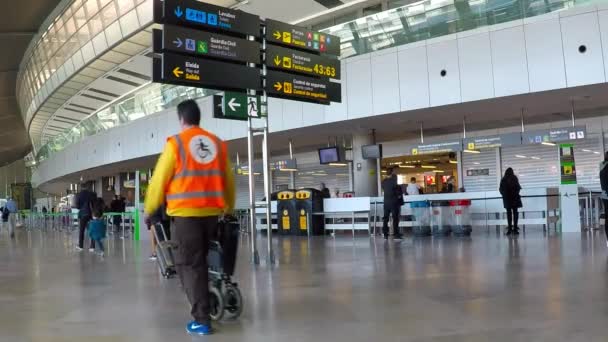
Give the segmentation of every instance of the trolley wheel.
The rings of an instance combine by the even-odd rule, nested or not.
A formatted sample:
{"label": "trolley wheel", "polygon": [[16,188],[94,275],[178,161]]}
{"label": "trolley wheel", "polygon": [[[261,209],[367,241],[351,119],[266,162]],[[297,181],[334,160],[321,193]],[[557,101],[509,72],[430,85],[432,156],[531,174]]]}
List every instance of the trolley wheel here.
{"label": "trolley wheel", "polygon": [[222,319],[225,310],[223,297],[220,291],[217,287],[210,284],[209,291],[210,318],[215,321],[218,321]]}
{"label": "trolley wheel", "polygon": [[238,287],[232,284],[226,284],[223,291],[224,306],[224,316],[229,319],[235,319],[239,317],[242,312],[243,308],[243,301],[241,293]]}

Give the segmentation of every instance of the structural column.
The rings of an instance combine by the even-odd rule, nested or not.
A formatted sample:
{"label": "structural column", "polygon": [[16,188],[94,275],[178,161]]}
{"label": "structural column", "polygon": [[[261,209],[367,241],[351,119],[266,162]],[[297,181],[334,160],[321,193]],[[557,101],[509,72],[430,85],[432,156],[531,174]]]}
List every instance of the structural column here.
{"label": "structural column", "polygon": [[374,196],[378,196],[377,181],[377,177],[379,176],[376,171],[376,160],[366,160],[362,158],[362,146],[372,144],[373,140],[371,134],[365,134],[363,135],[353,135],[352,144],[352,173],[355,196],[359,197]]}

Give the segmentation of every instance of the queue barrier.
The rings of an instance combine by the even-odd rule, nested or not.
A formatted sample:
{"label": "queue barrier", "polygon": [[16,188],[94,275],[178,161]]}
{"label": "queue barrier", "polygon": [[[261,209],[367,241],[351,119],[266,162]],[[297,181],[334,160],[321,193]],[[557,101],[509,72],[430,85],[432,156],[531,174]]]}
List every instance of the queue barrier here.
{"label": "queue barrier", "polygon": [[[50,230],[71,232],[78,229],[79,222],[78,213],[74,212],[43,213],[26,210],[19,211],[18,220],[22,225],[31,230],[37,229],[42,230]],[[134,231],[135,227],[135,212],[107,212],[103,214],[103,218],[107,223],[109,235],[113,234],[113,229],[109,229],[114,226],[113,222],[113,218],[117,216],[121,217],[121,223],[122,233],[121,238],[127,238],[127,231]]]}

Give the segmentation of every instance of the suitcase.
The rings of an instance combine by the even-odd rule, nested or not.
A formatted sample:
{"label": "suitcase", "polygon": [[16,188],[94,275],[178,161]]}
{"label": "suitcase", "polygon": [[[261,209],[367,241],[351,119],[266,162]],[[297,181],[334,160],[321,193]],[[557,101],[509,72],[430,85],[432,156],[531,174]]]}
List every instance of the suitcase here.
{"label": "suitcase", "polygon": [[223,269],[223,273],[231,277],[234,274],[237,256],[237,252],[240,232],[240,228],[238,220],[232,217],[226,217],[218,223],[218,241],[222,250],[222,259],[221,261]]}
{"label": "suitcase", "polygon": [[157,242],[157,261],[161,274],[166,278],[170,278],[176,274],[175,265],[172,250],[174,247],[169,239],[168,239],[166,231],[164,227],[161,223],[155,223],[153,226],[153,232]]}

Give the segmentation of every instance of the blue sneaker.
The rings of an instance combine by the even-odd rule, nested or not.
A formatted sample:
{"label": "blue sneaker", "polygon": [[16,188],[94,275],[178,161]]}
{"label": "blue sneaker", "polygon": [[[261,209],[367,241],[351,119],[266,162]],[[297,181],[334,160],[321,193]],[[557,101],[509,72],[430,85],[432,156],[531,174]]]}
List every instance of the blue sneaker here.
{"label": "blue sneaker", "polygon": [[195,321],[192,321],[187,324],[186,329],[189,334],[196,335],[211,335],[213,331],[210,324],[200,324]]}

